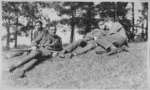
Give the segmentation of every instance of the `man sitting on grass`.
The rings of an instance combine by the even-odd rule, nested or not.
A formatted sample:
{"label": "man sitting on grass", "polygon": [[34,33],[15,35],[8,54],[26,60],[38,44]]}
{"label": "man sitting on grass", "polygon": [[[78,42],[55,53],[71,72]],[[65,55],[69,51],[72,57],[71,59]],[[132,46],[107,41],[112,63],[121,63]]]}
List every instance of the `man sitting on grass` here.
{"label": "man sitting on grass", "polygon": [[[62,48],[62,42],[60,37],[56,35],[56,27],[53,25],[52,24],[49,28],[49,30],[44,30],[42,27],[42,22],[39,21],[37,22],[36,23],[34,35],[34,39],[32,43],[32,48],[29,54],[28,55],[23,57],[21,61],[22,62],[19,62],[12,66],[9,71],[12,72],[16,69],[24,65],[24,67],[20,76],[20,77],[24,77],[27,71],[29,71],[33,66],[37,64],[37,62],[41,61],[42,57],[52,57],[53,53],[61,50]],[[25,65],[26,63],[27,65],[27,66]]]}

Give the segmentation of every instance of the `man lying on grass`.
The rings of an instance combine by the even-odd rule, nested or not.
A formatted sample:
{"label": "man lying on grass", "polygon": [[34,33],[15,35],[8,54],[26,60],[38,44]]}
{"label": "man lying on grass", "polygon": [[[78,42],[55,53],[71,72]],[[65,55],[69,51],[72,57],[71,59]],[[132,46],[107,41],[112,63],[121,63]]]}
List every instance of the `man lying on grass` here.
{"label": "man lying on grass", "polygon": [[51,57],[55,51],[60,51],[62,48],[62,42],[60,37],[56,35],[56,27],[54,25],[50,25],[49,28],[49,30],[44,30],[42,27],[42,23],[43,22],[39,21],[37,23],[36,21],[34,36],[32,44],[31,50],[28,55],[24,56],[21,61],[22,62],[17,61],[19,62],[17,63],[10,68],[9,71],[12,72],[16,69],[24,65],[24,67],[21,74],[20,73],[20,77],[24,77],[27,75],[25,75],[27,71],[31,70],[32,67],[38,63],[36,62],[42,61],[42,57]]}
{"label": "man lying on grass", "polygon": [[[99,28],[95,29],[88,34],[87,35],[85,38],[81,39],[70,44],[66,47],[62,51],[59,56],[62,58],[66,57],[65,56],[65,54],[69,53],[69,57],[80,55],[97,47],[98,46],[102,47],[105,50],[101,51],[96,51],[97,55],[99,53],[105,52],[109,55],[110,55],[117,52],[120,47],[124,45],[128,46],[127,42],[127,38],[125,30],[122,25],[118,22],[116,21],[115,23],[114,20],[112,18],[108,17],[105,21],[105,19],[100,19],[98,23],[98,27]],[[81,48],[77,50],[75,50],[79,47],[83,47]]]}
{"label": "man lying on grass", "polygon": [[[98,26],[99,27],[93,30],[89,33],[82,39],[76,41],[72,43],[67,46],[60,52],[59,57],[64,58],[65,58],[66,54],[69,53],[69,58],[72,58],[70,57],[75,56],[83,54],[97,47],[97,45],[95,41],[98,37],[102,36],[105,32],[103,32],[105,27],[104,28],[104,23],[105,23],[104,19],[99,19]],[[80,47],[82,48],[78,49],[76,48]]]}

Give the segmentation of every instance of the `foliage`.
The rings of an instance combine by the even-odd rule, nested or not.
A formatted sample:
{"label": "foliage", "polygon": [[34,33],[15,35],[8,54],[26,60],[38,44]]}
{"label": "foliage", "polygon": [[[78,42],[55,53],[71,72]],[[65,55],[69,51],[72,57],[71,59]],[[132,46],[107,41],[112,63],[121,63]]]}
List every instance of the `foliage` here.
{"label": "foliage", "polygon": [[[3,23],[2,21],[3,26],[5,26],[7,31],[7,35],[3,37],[7,38],[7,44],[9,48],[10,35],[11,35],[10,31],[10,27],[15,26],[16,26],[16,30],[13,30],[17,33],[13,34],[16,36],[15,41],[17,41],[17,35],[21,35],[20,33],[22,32],[27,34],[28,32],[29,31],[33,29],[34,23],[36,20],[40,20],[44,19],[46,22],[47,23],[52,23],[56,24],[59,23],[63,24],[67,24],[71,26],[71,29],[70,42],[73,42],[74,38],[74,31],[76,27],[81,28],[83,29],[79,29],[79,33],[84,35],[89,32],[95,28],[97,28],[97,19],[102,18],[106,18],[107,16],[112,17],[116,20],[118,20],[122,22],[125,27],[126,28],[131,27],[131,25],[129,26],[126,24],[130,21],[124,22],[123,23],[119,17],[121,16],[123,17],[126,15],[127,11],[126,7],[127,3],[128,2],[101,2],[97,4],[96,4],[93,2],[45,2],[41,1],[31,2],[17,2],[3,1],[2,4],[2,17]],[[51,21],[49,18],[42,16],[41,11],[42,8],[52,8],[58,12],[60,17],[61,16],[66,15],[70,18],[61,18],[61,20],[59,21]],[[143,3],[143,9],[142,13],[145,19],[147,19],[147,15],[148,5],[147,3]],[[21,16],[25,17],[27,21],[27,25],[23,24],[18,20]],[[99,18],[96,18],[96,16],[99,16]]]}

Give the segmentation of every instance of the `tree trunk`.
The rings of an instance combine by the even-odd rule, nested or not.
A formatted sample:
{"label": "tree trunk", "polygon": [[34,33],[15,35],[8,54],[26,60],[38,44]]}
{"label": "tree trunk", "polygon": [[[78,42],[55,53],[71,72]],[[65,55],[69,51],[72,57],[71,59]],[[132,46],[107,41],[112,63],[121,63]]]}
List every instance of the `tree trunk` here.
{"label": "tree trunk", "polygon": [[[134,35],[134,30],[135,30],[134,27],[134,2],[132,2],[132,34]],[[133,36],[132,35],[132,40],[134,40],[134,36]]]}
{"label": "tree trunk", "polygon": [[17,48],[17,37],[18,29],[17,31],[18,27],[16,25],[16,30],[14,36],[15,43],[14,44],[14,48]]}
{"label": "tree trunk", "polygon": [[17,40],[18,28],[18,15],[17,15],[16,28],[14,36],[15,43],[14,44],[14,48],[17,48]]}
{"label": "tree trunk", "polygon": [[71,44],[74,40],[74,35],[75,29],[74,31],[75,27],[74,20],[73,19],[75,18],[72,18],[71,25],[71,33],[70,38],[70,42]]}
{"label": "tree trunk", "polygon": [[118,4],[119,3],[115,2],[115,6],[114,10],[115,16],[114,17],[114,21],[117,21],[118,19],[117,10]]}
{"label": "tree trunk", "polygon": [[[31,31],[30,33],[31,37],[30,35],[31,41],[32,43],[33,39],[33,29],[29,30]],[[31,19],[32,24],[33,26],[33,19]]]}
{"label": "tree trunk", "polygon": [[146,37],[145,41],[149,40],[148,39],[148,20],[149,22],[148,17],[149,16],[148,13],[149,13],[148,10],[148,3],[146,4],[147,6],[147,8],[145,12],[146,12]]}
{"label": "tree trunk", "polygon": [[71,24],[71,29],[70,42],[71,44],[73,42],[75,37],[74,38],[75,26],[74,18],[75,20],[74,11],[76,11],[72,9],[72,13]]}
{"label": "tree trunk", "polygon": [[148,15],[147,13],[146,20],[146,33],[145,31],[146,35],[145,41],[149,40],[148,39]]}
{"label": "tree trunk", "polygon": [[86,33],[91,31],[91,23],[92,19],[91,16],[92,18],[91,11],[91,5],[89,5],[89,7],[87,11],[87,16],[86,20],[87,18],[86,27],[86,31],[87,29]]}
{"label": "tree trunk", "polygon": [[33,39],[33,29],[30,33],[31,37],[30,35],[31,41],[32,43]]}
{"label": "tree trunk", "polygon": [[10,40],[10,27],[8,26],[6,26],[7,30],[7,35],[6,48],[9,49],[10,47],[10,42],[9,44]]}

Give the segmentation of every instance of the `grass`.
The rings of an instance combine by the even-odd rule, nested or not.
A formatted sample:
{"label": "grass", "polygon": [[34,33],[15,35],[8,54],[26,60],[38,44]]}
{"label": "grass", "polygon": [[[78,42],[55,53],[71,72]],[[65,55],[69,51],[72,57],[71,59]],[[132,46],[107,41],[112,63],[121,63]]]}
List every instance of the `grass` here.
{"label": "grass", "polygon": [[83,55],[77,56],[79,57],[74,57],[71,59],[62,59],[57,57],[55,58],[49,59],[46,61],[35,67],[34,69],[27,73],[27,77],[22,79],[18,78],[19,73],[21,69],[17,70],[13,73],[8,73],[10,72],[6,71],[7,67],[14,63],[18,62],[18,59],[8,59],[3,59],[3,74],[2,72],[3,80],[3,84],[15,87],[26,87],[47,88],[72,88],[70,89],[79,88],[86,88],[91,89],[89,88],[102,89],[136,89],[142,90],[147,89],[147,74],[146,67],[147,69],[146,52],[147,49],[145,41],[141,43],[131,43],[129,49],[130,53],[126,52],[122,52],[118,54],[110,56],[106,56],[106,54],[100,55],[95,54],[95,50],[89,52]]}

